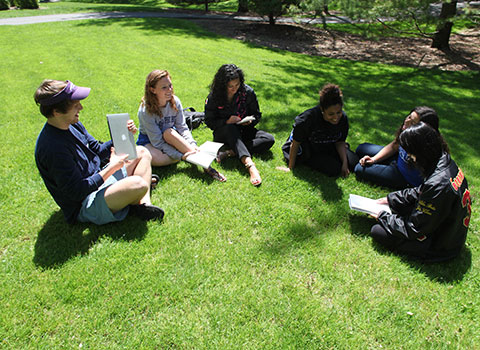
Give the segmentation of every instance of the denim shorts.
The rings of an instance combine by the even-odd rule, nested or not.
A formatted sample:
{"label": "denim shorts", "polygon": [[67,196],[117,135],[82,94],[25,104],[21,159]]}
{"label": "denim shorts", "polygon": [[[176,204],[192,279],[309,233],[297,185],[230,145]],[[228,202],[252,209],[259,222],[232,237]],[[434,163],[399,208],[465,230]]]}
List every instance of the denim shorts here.
{"label": "denim shorts", "polygon": [[108,187],[122,179],[127,177],[126,168],[124,167],[111,176],[95,191],[90,194],[83,200],[79,215],[78,214],[77,220],[81,222],[89,222],[100,225],[123,220],[127,216],[129,209],[129,205],[114,214],[108,207],[104,197],[105,192]]}
{"label": "denim shorts", "polygon": [[137,140],[136,144],[140,146],[145,146],[147,144],[151,143],[149,139],[147,134],[144,134],[140,133]]}

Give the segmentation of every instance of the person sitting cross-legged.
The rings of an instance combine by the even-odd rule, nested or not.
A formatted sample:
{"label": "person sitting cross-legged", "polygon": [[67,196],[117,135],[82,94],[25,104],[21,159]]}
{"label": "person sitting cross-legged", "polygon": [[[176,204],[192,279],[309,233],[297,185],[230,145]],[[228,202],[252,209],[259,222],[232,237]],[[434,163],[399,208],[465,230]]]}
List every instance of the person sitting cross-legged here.
{"label": "person sitting cross-legged", "polygon": [[[150,190],[152,177],[151,166],[151,154],[143,147],[137,147],[137,159],[127,161],[128,155],[116,155],[111,140],[102,144],[90,135],[79,119],[79,113],[83,108],[81,101],[89,95],[90,88],[75,86],[71,81],[44,80],[33,96],[41,112],[47,120],[37,139],[35,150],[36,165],[45,184],[52,197],[62,210],[67,222],[90,222],[99,225],[123,220],[130,211],[144,220],[163,219],[164,211],[151,203]],[[137,128],[131,119],[127,125],[129,131],[135,133]],[[100,167],[101,162],[110,159],[104,168]]]}

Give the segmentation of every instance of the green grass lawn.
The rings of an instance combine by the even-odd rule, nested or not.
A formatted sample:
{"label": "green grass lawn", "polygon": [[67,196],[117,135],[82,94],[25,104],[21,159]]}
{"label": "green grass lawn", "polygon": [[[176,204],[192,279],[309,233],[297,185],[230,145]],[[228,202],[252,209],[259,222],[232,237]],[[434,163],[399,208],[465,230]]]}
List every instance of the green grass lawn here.
{"label": "green grass lawn", "polygon": [[[207,33],[188,21],[157,19],[113,19],[0,27],[0,125],[3,132],[0,150],[0,208],[0,349],[442,349],[480,349],[479,217],[476,208],[480,182],[480,161],[478,72],[444,72],[322,58],[263,48]],[[162,178],[152,200],[167,212],[163,224],[129,218],[123,222],[102,226],[65,224],[61,213],[49,195],[35,167],[33,154],[36,137],[45,122],[33,100],[33,93],[44,78],[71,80],[76,84],[93,88],[79,117],[93,136],[106,141],[108,136],[105,114],[128,111],[135,121],[146,75],[155,68],[170,70],[175,90],[184,105],[201,110],[213,75],[221,64],[233,62],[245,70],[247,83],[256,90],[264,117],[259,127],[274,134],[277,142],[269,154],[254,158],[265,182],[257,189],[249,184],[247,171],[233,158],[216,167],[228,177],[227,183],[214,182],[195,167],[185,163],[153,170]],[[424,265],[394,255],[374,244],[368,235],[373,220],[349,210],[347,200],[349,192],[379,198],[389,190],[357,182],[353,175],[346,179],[332,179],[302,168],[289,175],[274,169],[284,164],[280,147],[288,135],[295,115],[317,103],[318,89],[328,81],[342,86],[350,125],[349,143],[355,148],[360,142],[388,143],[403,118],[416,104],[434,106],[441,118],[441,130],[450,145],[452,155],[467,176],[473,199],[473,213],[466,247],[459,258],[446,264]],[[199,143],[212,139],[210,130],[203,125],[192,133]]]}
{"label": "green grass lawn", "polygon": [[[199,10],[203,11],[205,9],[204,5],[187,5],[179,6],[183,4],[174,5],[164,0],[138,1],[132,0],[127,0],[128,3],[110,3],[107,1],[93,1],[76,2],[64,1],[47,3],[43,2],[39,3],[39,9],[33,10],[18,10],[0,11],[0,18],[32,16],[73,13],[112,11],[131,11],[135,12],[142,11],[156,11],[173,10],[176,8],[191,10]],[[208,6],[210,11],[221,11],[236,12],[238,4],[236,0],[230,0],[224,2],[216,3],[212,3]]]}

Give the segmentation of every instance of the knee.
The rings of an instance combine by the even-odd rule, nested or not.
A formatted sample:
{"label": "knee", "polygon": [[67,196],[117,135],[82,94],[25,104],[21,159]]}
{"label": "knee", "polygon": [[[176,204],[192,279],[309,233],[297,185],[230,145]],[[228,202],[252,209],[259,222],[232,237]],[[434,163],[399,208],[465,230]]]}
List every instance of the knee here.
{"label": "knee", "polygon": [[148,191],[150,184],[148,184],[141,176],[135,175],[133,175],[128,177],[129,183],[129,190],[134,191],[139,193],[141,198]]}
{"label": "knee", "polygon": [[275,139],[273,135],[269,134],[267,134],[266,141],[266,145],[269,147],[266,149],[269,149],[274,145],[275,141]]}
{"label": "knee", "polygon": [[359,163],[357,163],[354,168],[354,173],[355,173],[357,177],[361,177],[361,176],[364,171],[364,167]]}
{"label": "knee", "polygon": [[359,157],[363,157],[365,155],[369,153],[369,149],[372,144],[368,143],[363,143],[359,145],[358,146],[355,151],[355,152]]}
{"label": "knee", "polygon": [[149,162],[151,162],[152,158],[152,156],[150,152],[146,147],[142,146],[137,146],[136,148],[137,154],[137,158],[139,158],[141,160],[145,160]]}

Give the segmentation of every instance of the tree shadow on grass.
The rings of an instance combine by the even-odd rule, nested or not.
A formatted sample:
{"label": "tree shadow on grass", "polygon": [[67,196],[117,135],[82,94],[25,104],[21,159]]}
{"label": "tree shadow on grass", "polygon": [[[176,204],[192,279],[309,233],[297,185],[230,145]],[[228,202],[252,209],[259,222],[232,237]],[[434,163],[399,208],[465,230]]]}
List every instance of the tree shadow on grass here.
{"label": "tree shadow on grass", "polygon": [[133,241],[142,239],[147,231],[146,222],[137,218],[129,216],[124,221],[98,226],[99,225],[81,223],[71,224],[66,223],[62,212],[59,210],[52,215],[39,232],[35,243],[33,263],[37,266],[45,269],[56,268],[62,265],[74,256],[88,254],[89,249],[104,235],[116,240]]}
{"label": "tree shadow on grass", "polygon": [[[451,283],[461,281],[466,273],[471,268],[472,258],[471,250],[467,247],[465,245],[459,256],[449,261],[440,263],[427,263],[416,260],[413,260],[403,255],[399,255],[401,261],[417,271],[422,273],[430,279],[442,283]],[[350,215],[350,223],[352,235],[369,235],[370,229],[376,222],[367,216],[354,215]],[[372,245],[378,253],[385,255],[398,256],[393,252],[372,240]]]}
{"label": "tree shadow on grass", "polygon": [[323,196],[320,198],[328,202],[337,202],[341,200],[343,196],[343,192],[341,188],[337,182],[338,178],[329,177],[319,172],[301,164],[298,164],[292,171],[293,175],[297,178],[310,183],[314,188],[319,190]]}
{"label": "tree shadow on grass", "polygon": [[[189,177],[193,179],[199,180],[205,183],[209,184],[219,181],[214,179],[209,175],[204,172],[202,167],[190,163],[184,164],[187,166],[179,166],[178,167],[179,163],[175,163],[167,166],[159,167],[152,167],[152,173],[158,175],[160,179],[160,186],[163,181],[168,179],[173,176],[180,174],[184,174]],[[216,167],[216,162],[213,162],[211,166],[219,171],[217,165]]]}
{"label": "tree shadow on grass", "polygon": [[[475,132],[479,120],[478,107],[480,100],[477,94],[462,93],[462,91],[475,91],[480,72],[450,72],[422,69],[408,69],[385,65],[360,63],[342,60],[333,60],[320,57],[302,56],[292,56],[292,60],[270,62],[273,71],[284,71],[284,75],[278,75],[273,86],[256,84],[263,88],[257,93],[267,96],[282,98],[299,82],[294,77],[315,77],[315,79],[303,79],[302,88],[297,92],[302,95],[315,95],[325,82],[337,83],[343,90],[345,102],[345,109],[349,117],[350,129],[348,141],[353,143],[370,142],[378,144],[385,144],[391,141],[395,132],[407,113],[416,106],[425,105],[433,107],[438,113],[440,118],[440,128],[448,143],[455,147],[455,159],[461,162],[474,156],[480,156],[480,149]],[[471,140],[474,144],[466,143],[465,140]],[[349,107],[354,106],[354,113]],[[460,123],[458,117],[462,116]]]}
{"label": "tree shadow on grass", "polygon": [[271,237],[265,241],[263,245],[260,249],[262,253],[268,253],[268,255],[276,257],[285,255],[292,250],[300,250],[319,235],[319,232],[303,222],[297,222],[290,225],[287,230],[281,230],[277,236]]}
{"label": "tree shadow on grass", "polygon": [[[97,19],[84,21],[75,24],[79,27],[100,27],[102,28],[114,25],[120,25],[127,28],[132,28],[144,31],[145,34],[150,35],[157,35],[160,33],[167,33],[171,37],[182,36],[196,38],[207,38],[228,40],[213,33],[205,31],[205,30],[190,21],[184,19],[153,17],[128,17],[122,18],[118,17],[116,18]],[[192,52],[194,52],[194,48],[192,47]]]}

